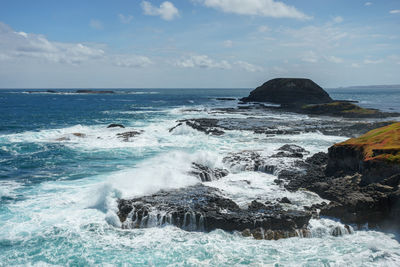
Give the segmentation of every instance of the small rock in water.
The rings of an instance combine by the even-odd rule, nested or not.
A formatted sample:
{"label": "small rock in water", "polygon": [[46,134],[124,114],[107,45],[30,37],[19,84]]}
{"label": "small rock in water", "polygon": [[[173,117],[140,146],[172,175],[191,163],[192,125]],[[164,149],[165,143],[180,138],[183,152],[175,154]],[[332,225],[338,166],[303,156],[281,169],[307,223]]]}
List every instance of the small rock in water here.
{"label": "small rock in water", "polygon": [[74,134],[74,136],[83,138],[86,137],[86,134],[80,133],[72,133],[73,136]]}
{"label": "small rock in water", "polygon": [[121,128],[125,128],[125,126],[121,124],[113,124],[115,123],[108,125],[107,128],[113,128],[117,127]]}
{"label": "small rock in water", "polygon": [[290,203],[292,203],[287,197],[283,197],[280,201],[280,203],[292,204]]}
{"label": "small rock in water", "polygon": [[128,142],[130,138],[134,137],[141,134],[143,132],[139,131],[128,131],[130,132],[118,133],[117,136],[118,137],[123,139],[123,141]]}

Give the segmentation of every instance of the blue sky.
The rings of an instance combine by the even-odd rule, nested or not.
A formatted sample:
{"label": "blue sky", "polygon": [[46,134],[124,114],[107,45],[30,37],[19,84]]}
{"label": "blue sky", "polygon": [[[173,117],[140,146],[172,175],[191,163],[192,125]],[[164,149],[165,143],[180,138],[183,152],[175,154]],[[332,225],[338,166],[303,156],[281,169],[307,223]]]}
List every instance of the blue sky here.
{"label": "blue sky", "polygon": [[168,1],[148,0],[98,1],[72,0],[66,1],[38,0],[34,1],[2,0],[0,4],[0,88],[66,88],[70,87],[123,88],[198,88],[205,87],[218,88],[255,87],[269,79],[277,77],[308,77],[324,87],[378,84],[400,84],[400,0],[363,1],[355,0],[281,0],[172,0]]}

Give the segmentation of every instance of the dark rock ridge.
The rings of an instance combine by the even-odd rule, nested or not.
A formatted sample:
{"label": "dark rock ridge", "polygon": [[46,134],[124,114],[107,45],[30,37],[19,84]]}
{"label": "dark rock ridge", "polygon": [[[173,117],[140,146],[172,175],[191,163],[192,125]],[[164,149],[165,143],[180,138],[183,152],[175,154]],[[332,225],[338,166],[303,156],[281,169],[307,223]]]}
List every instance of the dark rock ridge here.
{"label": "dark rock ridge", "polygon": [[345,101],[334,101],[334,102],[322,104],[317,104],[305,105],[300,107],[296,107],[293,109],[295,112],[307,114],[312,115],[320,115],[337,117],[356,118],[383,118],[400,116],[400,113],[388,112],[382,112],[376,109],[363,108],[355,104]]}
{"label": "dark rock ridge", "polygon": [[98,90],[82,89],[78,89],[80,90],[76,90],[75,93],[93,94],[112,94],[116,92],[109,90]]}
{"label": "dark rock ridge", "polygon": [[332,100],[328,93],[325,91],[318,85],[310,79],[296,78],[277,78],[268,81],[251,92],[249,96],[241,99],[244,102],[267,102],[285,105],[302,104],[315,104],[332,102]]}
{"label": "dark rock ridge", "polygon": [[193,162],[192,165],[192,169],[190,172],[190,174],[198,178],[203,182],[207,182],[217,180],[228,175],[229,173],[226,169],[212,168],[206,166],[198,163]]}
{"label": "dark rock ridge", "polygon": [[[314,155],[305,161],[303,165],[304,171],[281,172],[278,178],[286,181],[285,188],[293,191],[304,188],[314,192],[322,197],[331,201],[328,205],[321,207],[321,215],[336,217],[347,223],[354,223],[360,225],[367,223],[371,226],[376,226],[400,230],[400,164],[397,160],[396,156],[400,149],[399,143],[400,123],[394,124],[371,131],[364,135],[330,147],[328,154],[320,153]],[[380,154],[373,151],[375,147],[384,147],[388,144],[391,148],[388,154]],[[397,151],[395,155],[392,154],[396,147]]]}
{"label": "dark rock ridge", "polygon": [[118,127],[121,128],[125,128],[125,126],[121,124],[117,124],[113,123],[109,125],[108,124],[107,128],[114,128]]}
{"label": "dark rock ridge", "polygon": [[201,119],[197,119],[179,120],[177,125],[168,130],[170,131],[168,132],[173,132],[176,128],[181,126],[185,124],[186,125],[194,129],[204,133],[208,135],[212,135],[219,136],[224,134],[224,131],[219,128],[218,124],[218,120],[216,119],[202,118]]}
{"label": "dark rock ridge", "polygon": [[272,207],[259,203],[252,203],[248,209],[241,209],[235,202],[222,196],[218,189],[199,184],[190,187],[168,191],[161,191],[153,195],[127,200],[121,199],[118,203],[118,215],[122,223],[122,228],[141,228],[159,226],[167,224],[171,224],[189,231],[211,231],[216,229],[220,229],[228,231],[243,231],[243,235],[252,235],[256,238],[261,239],[276,239],[300,235],[300,231],[306,231],[305,227],[308,223],[311,217],[311,213],[306,211],[296,211],[292,210],[286,211],[277,206]]}
{"label": "dark rock ridge", "polygon": [[303,156],[308,154],[310,153],[303,148],[297,145],[291,144],[286,144],[278,149],[279,152],[271,156],[274,157],[284,157],[299,158],[303,158]]}

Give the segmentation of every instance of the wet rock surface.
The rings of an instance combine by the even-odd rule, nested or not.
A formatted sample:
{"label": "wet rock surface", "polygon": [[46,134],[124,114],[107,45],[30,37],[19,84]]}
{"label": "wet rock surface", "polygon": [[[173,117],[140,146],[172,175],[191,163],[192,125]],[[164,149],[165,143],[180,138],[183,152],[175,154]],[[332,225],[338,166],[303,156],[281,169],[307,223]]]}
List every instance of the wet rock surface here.
{"label": "wet rock surface", "polygon": [[110,124],[106,127],[109,128],[125,128],[125,126],[121,124],[117,124],[114,123]]}
{"label": "wet rock surface", "polygon": [[317,153],[305,161],[303,165],[304,171],[285,172],[278,175],[279,179],[286,181],[284,184],[285,188],[291,191],[295,191],[303,188],[316,193],[323,198],[331,201],[329,204],[318,207],[321,210],[320,215],[333,217],[341,219],[345,223],[361,225],[368,223],[370,227],[380,226],[379,227],[399,229],[400,217],[400,196],[399,192],[400,173],[389,177],[377,183],[371,183],[367,184],[363,183],[362,175],[357,172],[351,175],[335,176],[326,175],[326,167],[329,161],[327,153]]}
{"label": "wet rock surface", "polygon": [[326,135],[330,135],[352,137],[356,137],[370,130],[391,124],[394,121],[364,121],[345,119],[338,121],[327,118],[326,120],[311,120],[308,118],[297,118],[284,121],[273,118],[252,117],[251,115],[258,115],[258,113],[254,113],[254,109],[249,112],[244,112],[236,109],[226,110],[217,109],[210,112],[212,113],[249,115],[247,118],[197,118],[178,121],[178,124],[168,131],[172,132],[178,127],[184,124],[208,135],[214,135],[218,136],[222,135],[229,130],[235,130],[250,131],[258,134],[267,136],[278,135],[294,135],[304,133],[314,133],[318,132]]}
{"label": "wet rock surface", "polygon": [[216,119],[203,118],[199,119],[196,119],[180,120],[177,125],[170,129],[169,128],[169,132],[173,132],[176,128],[181,126],[185,124],[186,125],[194,129],[204,133],[208,135],[212,135],[219,136],[224,134],[224,132],[218,124],[218,120]]}
{"label": "wet rock surface", "polygon": [[224,169],[215,168],[213,169],[204,165],[202,165],[198,163],[193,162],[192,165],[192,171],[190,171],[190,174],[198,178],[203,182],[205,182],[217,180],[228,175],[229,174],[228,170]]}
{"label": "wet rock surface", "polygon": [[139,135],[143,133],[143,131],[138,131],[134,130],[136,131],[129,131],[121,133],[116,134],[118,138],[119,138],[126,142],[130,141],[130,139]]}
{"label": "wet rock surface", "polygon": [[159,226],[165,224],[172,224],[185,230],[194,231],[211,231],[215,229],[220,229],[228,231],[249,231],[253,234],[258,229],[265,231],[269,230],[275,233],[281,233],[282,237],[296,236],[296,230],[303,229],[308,223],[311,217],[311,213],[306,211],[283,210],[278,207],[274,208],[264,205],[252,203],[248,209],[241,209],[236,203],[229,199],[222,196],[221,192],[217,189],[198,184],[190,187],[168,191],[161,191],[153,195],[127,200],[121,199],[118,203],[118,215],[122,223],[122,228],[133,228]]}

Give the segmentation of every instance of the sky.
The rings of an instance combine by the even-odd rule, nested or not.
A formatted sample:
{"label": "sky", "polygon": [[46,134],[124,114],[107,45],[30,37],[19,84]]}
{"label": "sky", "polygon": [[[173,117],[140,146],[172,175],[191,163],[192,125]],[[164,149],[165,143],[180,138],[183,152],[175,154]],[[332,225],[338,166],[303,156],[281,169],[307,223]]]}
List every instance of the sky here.
{"label": "sky", "polygon": [[0,0],[0,88],[253,88],[272,78],[281,77],[302,77],[309,78],[326,88],[345,86],[387,84],[400,84],[400,0],[394,0],[168,0],[112,0],[57,0]]}

